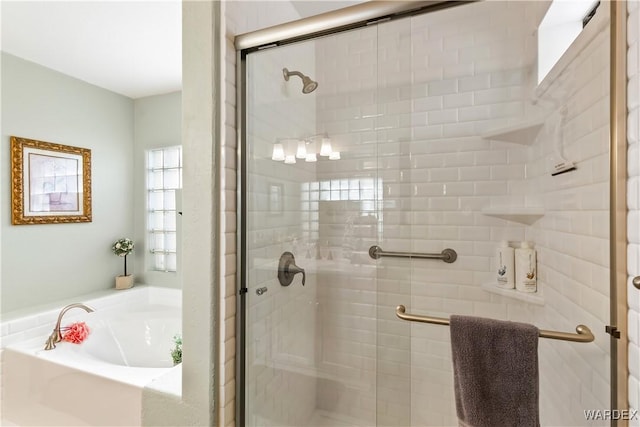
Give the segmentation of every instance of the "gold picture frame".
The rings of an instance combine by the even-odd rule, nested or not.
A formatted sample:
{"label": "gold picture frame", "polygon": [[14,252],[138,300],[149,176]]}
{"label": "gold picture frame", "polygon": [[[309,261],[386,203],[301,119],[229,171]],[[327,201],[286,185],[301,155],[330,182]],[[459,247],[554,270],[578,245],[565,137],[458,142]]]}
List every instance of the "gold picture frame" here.
{"label": "gold picture frame", "polygon": [[91,150],[88,149],[12,136],[10,140],[11,159],[12,205],[12,224],[17,225],[92,222],[91,171]]}

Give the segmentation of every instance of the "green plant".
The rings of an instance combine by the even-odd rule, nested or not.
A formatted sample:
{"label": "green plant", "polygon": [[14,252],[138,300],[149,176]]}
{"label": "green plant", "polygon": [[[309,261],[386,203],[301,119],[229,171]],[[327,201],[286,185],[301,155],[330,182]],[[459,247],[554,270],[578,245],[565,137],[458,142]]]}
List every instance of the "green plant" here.
{"label": "green plant", "polygon": [[117,256],[124,257],[124,275],[127,276],[127,260],[126,258],[129,253],[131,253],[134,248],[134,244],[132,240],[128,238],[121,238],[115,242],[112,246],[112,250]]}
{"label": "green plant", "polygon": [[182,362],[182,338],[180,334],[176,334],[173,338],[175,346],[171,351],[171,356],[173,360],[174,365],[176,365]]}

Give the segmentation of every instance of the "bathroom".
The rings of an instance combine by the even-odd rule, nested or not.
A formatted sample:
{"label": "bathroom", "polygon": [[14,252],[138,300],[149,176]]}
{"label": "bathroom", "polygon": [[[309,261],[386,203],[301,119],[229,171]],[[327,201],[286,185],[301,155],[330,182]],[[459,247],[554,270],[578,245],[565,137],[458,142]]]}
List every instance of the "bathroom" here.
{"label": "bathroom", "polygon": [[[514,147],[510,143],[470,141],[479,171],[464,170],[473,166],[465,163],[464,149],[448,149],[446,144],[429,146],[436,152],[421,152],[418,140],[402,144],[380,144],[379,151],[367,152],[366,138],[349,139],[344,134],[366,132],[366,117],[359,122],[343,120],[325,108],[343,101],[338,94],[374,90],[366,85],[372,77],[366,70],[343,70],[347,75],[343,84],[332,79],[341,79],[339,68],[322,68],[321,64],[338,59],[341,55],[356,56],[347,49],[348,33],[329,36],[314,43],[315,56],[304,42],[249,56],[249,72],[269,71],[255,76],[270,82],[253,100],[264,101],[264,97],[280,97],[255,105],[255,113],[266,112],[270,106],[290,108],[287,114],[306,113],[282,132],[283,121],[266,122],[279,128],[275,137],[302,138],[327,133],[342,159],[319,162],[315,174],[298,164],[286,170],[284,164],[271,163],[272,133],[266,133],[264,145],[256,146],[254,153],[263,162],[255,165],[270,168],[277,174],[272,182],[277,185],[264,189],[274,196],[267,209],[287,211],[290,203],[298,203],[290,181],[320,183],[343,177],[339,168],[344,165],[345,171],[357,161],[392,162],[380,175],[368,168],[358,175],[362,190],[371,190],[368,180],[383,179],[386,185],[380,201],[384,203],[384,233],[372,236],[385,251],[437,252],[450,246],[458,252],[458,260],[450,265],[430,260],[367,259],[366,249],[371,235],[357,235],[372,230],[382,233],[369,223],[354,223],[349,247],[337,247],[336,225],[349,217],[341,217],[348,209],[358,209],[351,202],[339,201],[332,208],[318,211],[319,218],[330,220],[325,229],[321,219],[319,229],[324,238],[315,246],[301,237],[288,240],[294,232],[288,228],[279,241],[273,239],[272,246],[246,255],[259,258],[267,254],[276,266],[281,252],[292,251],[299,265],[310,270],[319,249],[322,260],[317,265],[328,261],[328,252],[332,252],[335,263],[348,259],[347,263],[337,265],[351,269],[348,284],[367,294],[367,286],[378,286],[373,320],[373,339],[386,345],[372,350],[377,358],[374,366],[362,364],[359,371],[341,370],[350,363],[342,363],[337,342],[326,342],[328,353],[335,359],[329,361],[337,370],[330,375],[324,370],[321,385],[315,387],[316,396],[300,397],[314,402],[322,409],[345,415],[338,402],[332,405],[320,396],[325,386],[332,393],[341,387],[330,382],[341,375],[348,390],[355,383],[351,377],[359,376],[362,383],[374,384],[373,402],[363,395],[359,407],[343,402],[363,412],[362,425],[371,425],[371,416],[379,425],[389,425],[389,416],[408,417],[398,418],[397,425],[448,425],[451,416],[431,411],[433,405],[450,410],[451,398],[441,403],[428,383],[443,381],[451,373],[444,368],[447,328],[394,321],[396,304],[405,304],[411,313],[440,316],[461,313],[531,322],[547,329],[571,332],[579,322],[588,325],[596,336],[595,343],[583,344],[541,340],[541,390],[551,381],[559,396],[541,393],[542,406],[545,399],[560,400],[564,393],[583,396],[581,409],[597,409],[608,404],[609,378],[606,366],[608,336],[602,332],[608,321],[608,298],[598,298],[601,293],[608,297],[608,289],[597,288],[598,283],[608,282],[608,269],[596,268],[608,256],[606,211],[594,213],[599,219],[586,218],[557,208],[566,202],[568,208],[575,200],[570,186],[582,178],[595,188],[585,185],[580,188],[588,192],[579,196],[592,204],[590,210],[601,211],[606,201],[607,170],[591,159],[608,157],[601,147],[581,158],[569,142],[562,148],[569,160],[578,161],[578,170],[551,178],[546,172],[549,166],[543,156],[554,149],[552,138],[545,139],[544,145]],[[250,405],[262,397],[251,394],[251,387],[237,383],[234,363],[237,336],[235,331],[236,297],[236,135],[235,134],[235,83],[236,50],[233,36],[301,18],[299,10],[286,3],[185,3],[183,6],[183,107],[182,143],[187,167],[184,169],[183,212],[193,212],[192,219],[183,225],[183,306],[188,307],[183,318],[185,360],[182,367],[182,400],[171,406],[171,398],[150,392],[145,396],[144,425],[205,424],[234,425],[235,399],[244,392]],[[512,301],[481,288],[490,271],[490,259],[503,237],[512,242],[530,239],[537,245],[541,275],[539,285],[545,306],[530,301]],[[430,25],[428,14],[410,18],[412,26],[402,26],[398,20],[366,28],[353,47],[362,59],[367,57],[366,48],[391,47],[384,51],[419,58],[419,48],[428,42],[419,39],[421,25]],[[309,309],[294,314],[302,316],[296,325],[335,326],[323,320],[321,310],[334,310],[338,317],[346,307],[335,303],[327,305],[321,292],[333,290],[331,287],[320,288],[321,283],[340,287],[342,279],[329,268],[327,278],[310,273],[304,289],[298,275],[290,287],[267,284],[269,290],[264,297],[282,298],[288,295],[304,304],[321,304],[313,313]],[[447,185],[450,196],[462,190],[470,200],[459,212],[451,212],[446,197],[424,197],[437,186],[450,182],[447,174],[454,173],[441,163],[439,168],[427,161],[459,161],[451,166],[460,174],[467,172],[485,173],[495,157],[502,165],[494,183],[480,176],[468,176],[469,182],[487,185],[480,190],[492,196],[489,205],[475,205],[467,184]],[[628,385],[630,408],[638,408],[637,349],[637,290],[628,281],[630,310],[621,313],[628,316]],[[524,101],[531,94],[520,87],[529,83],[522,75],[503,73],[503,89],[519,97],[520,102],[492,109],[509,124],[537,108],[547,108],[539,102],[538,107]],[[406,111],[406,104],[421,103],[417,87],[408,98],[381,100],[372,111],[359,111],[363,115],[389,114],[368,119],[378,127],[394,125]],[[629,276],[637,275],[637,165],[629,164]],[[526,207],[545,207],[545,215],[529,225],[475,212],[487,207],[486,214],[506,215],[496,209],[517,199]],[[379,95],[394,96],[384,85],[394,85],[393,77],[402,78],[402,69],[393,69],[384,59],[374,65],[381,78]],[[637,100],[630,96],[629,161],[637,161]],[[282,69],[299,70],[319,83],[315,93],[302,95],[300,79],[292,77],[287,83],[282,77]],[[547,318],[545,310],[560,301],[574,301],[572,291],[585,300],[588,309],[565,306],[561,318]],[[388,373],[375,371],[378,367],[389,366],[389,357],[410,363],[410,377],[404,372],[391,382]],[[314,359],[315,343],[303,341],[291,351],[279,355],[301,361]],[[453,13],[455,26],[471,28],[484,20],[466,17],[462,6],[437,13]],[[630,44],[637,49],[637,5],[629,1]],[[421,179],[434,179],[430,188],[428,182],[413,195],[410,188],[403,186],[400,174],[403,170],[411,171],[411,183],[418,183]],[[583,381],[563,364],[563,357],[596,374]],[[593,236],[578,242],[568,226],[599,227]],[[637,50],[629,49],[629,64],[636,64],[636,69],[629,67],[630,85],[637,84]],[[555,408],[546,408],[547,424],[560,424],[566,418]],[[284,340],[299,333],[296,330],[273,328],[274,337],[280,335]],[[5,286],[5,238],[9,226],[3,227],[3,291]],[[448,125],[446,113],[431,115],[442,127]],[[554,235],[562,236],[562,249],[547,242]],[[582,291],[578,285],[586,281],[595,289],[595,294]],[[469,218],[492,228],[488,237]],[[409,74],[422,69],[417,60],[408,64]],[[603,91],[597,91],[599,97],[585,101],[602,106]],[[407,244],[407,236],[424,235],[426,239]],[[259,210],[256,216],[274,220],[279,217]],[[546,198],[534,198],[558,187],[560,191]],[[255,289],[263,284],[250,284],[250,297],[257,300]],[[582,266],[578,247],[589,256]],[[553,290],[552,283],[562,280],[562,291]],[[295,102],[282,106],[281,97],[288,96]],[[548,377],[567,373],[571,381]],[[271,240],[271,235],[255,236],[254,241]],[[430,131],[418,122],[409,122],[424,132]],[[551,126],[545,126],[541,133],[551,137]],[[401,139],[402,135],[384,135],[384,139]],[[444,369],[434,369],[428,364],[432,360]],[[572,258],[570,266],[563,264],[565,255]],[[205,55],[203,52],[224,52],[225,55]],[[517,41],[504,49],[511,54]],[[580,425],[573,413],[570,425]],[[569,109],[570,119],[576,113],[575,105]],[[519,35],[525,40],[528,35],[524,27]],[[464,96],[447,102],[465,102]],[[545,362],[554,370],[545,374]],[[304,176],[286,177],[294,171]],[[459,238],[458,230],[464,228],[464,238]],[[451,73],[465,73],[463,66]],[[210,103],[214,92],[219,102]],[[367,280],[367,274],[374,274],[375,280]],[[447,62],[446,52],[438,59]],[[427,132],[419,137],[433,139]],[[368,307],[355,306],[350,308],[366,310]],[[353,263],[353,256],[364,256]],[[317,120],[315,130],[309,122]],[[339,113],[353,115],[354,110]],[[3,211],[4,225],[9,223]],[[603,50],[593,49],[594,56]],[[251,423],[251,415],[247,415],[247,424]],[[367,311],[357,315],[366,318]]]}

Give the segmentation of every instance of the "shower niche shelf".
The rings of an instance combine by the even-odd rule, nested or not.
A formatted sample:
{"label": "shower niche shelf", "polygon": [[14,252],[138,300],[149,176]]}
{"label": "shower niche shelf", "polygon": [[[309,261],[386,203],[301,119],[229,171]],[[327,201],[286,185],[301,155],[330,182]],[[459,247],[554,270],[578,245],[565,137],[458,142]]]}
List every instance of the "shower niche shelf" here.
{"label": "shower niche shelf", "polygon": [[527,293],[518,291],[514,289],[505,289],[499,288],[492,284],[482,284],[482,289],[488,292],[509,298],[515,299],[536,305],[545,305],[544,298],[538,293]]}
{"label": "shower niche shelf", "polygon": [[544,216],[544,211],[542,208],[532,207],[508,207],[504,208],[496,207],[489,207],[482,210],[483,215],[495,217],[528,225],[531,225]]}
{"label": "shower niche shelf", "polygon": [[533,121],[528,121],[515,124],[492,130],[482,135],[482,138],[486,140],[496,140],[525,145],[531,145],[536,138],[544,124],[544,120],[535,120]]}

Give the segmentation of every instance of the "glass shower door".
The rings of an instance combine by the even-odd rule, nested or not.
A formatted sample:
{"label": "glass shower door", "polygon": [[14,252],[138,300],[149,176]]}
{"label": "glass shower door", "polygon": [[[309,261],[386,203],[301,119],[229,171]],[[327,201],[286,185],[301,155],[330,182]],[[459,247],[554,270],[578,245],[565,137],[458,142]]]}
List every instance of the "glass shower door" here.
{"label": "glass shower door", "polygon": [[[246,383],[245,416],[247,425],[258,426],[349,426],[376,425],[378,366],[378,296],[376,263],[368,256],[368,249],[377,242],[380,234],[379,207],[380,187],[378,174],[376,121],[379,116],[377,102],[377,31],[375,26],[249,54],[247,58],[247,165],[246,227],[247,263],[246,357],[245,370]],[[279,283],[278,270],[293,269],[290,257],[304,273],[293,274],[291,283]],[[356,56],[360,65],[358,75],[346,71]],[[308,85],[310,81],[317,82],[317,88]]]}
{"label": "glass shower door", "polygon": [[[246,426],[457,426],[449,328],[397,319],[397,304],[414,314],[442,317],[459,314],[530,323],[544,329],[571,332],[582,322],[597,335],[590,345],[543,339],[539,343],[541,425],[582,425],[585,409],[607,408],[609,395],[609,337],[601,332],[608,321],[608,11],[603,7],[581,33],[578,48],[570,49],[542,83],[536,80],[537,48],[536,31],[549,5],[538,1],[476,2],[247,54],[246,141],[246,352]],[[496,287],[496,249],[503,240],[513,247],[530,241],[537,252],[537,292],[528,293]],[[411,258],[370,258],[371,246],[394,252],[439,253],[448,247],[457,251],[455,263]],[[284,266],[294,258],[299,271],[285,287],[277,276],[284,253]],[[566,157],[577,162],[578,170],[551,176],[553,166]]]}
{"label": "glass shower door", "polygon": [[[318,381],[316,365],[317,291],[317,274],[311,262],[312,241],[304,235],[317,236],[317,220],[308,209],[303,209],[303,188],[317,182],[315,165],[300,159],[294,164],[299,137],[315,134],[315,94],[303,94],[301,80],[294,75],[289,82],[284,80],[283,69],[298,70],[313,75],[315,62],[313,41],[307,45],[298,45],[251,54],[247,59],[247,102],[246,227],[247,275],[245,351],[246,400],[245,421],[248,426],[306,425],[314,411]],[[296,265],[305,270],[303,286],[303,273],[295,275],[286,287],[278,280],[279,260],[284,253],[290,253],[289,266]],[[287,163],[278,159],[280,154],[288,156]]]}
{"label": "glass shower door", "polygon": [[[445,318],[455,314],[529,323],[542,329],[573,332],[578,324],[587,324],[596,337],[592,344],[540,339],[538,347],[540,425],[585,425],[585,410],[608,407],[610,389],[609,337],[603,331],[609,320],[608,90],[609,80],[608,9],[602,6],[549,74],[539,83],[536,65],[545,51],[538,51],[537,30],[550,4],[536,1],[478,2],[415,16],[391,32],[394,22],[384,24],[394,38],[410,45],[410,59],[397,59],[396,75],[410,68],[409,84],[402,84],[393,110],[385,110],[385,120],[409,127],[407,155],[409,167],[398,165],[407,178],[404,191],[410,200],[399,221],[410,224],[410,244],[404,240],[402,227],[396,232],[387,229],[387,211],[384,218],[386,250],[409,250],[419,253],[438,253],[449,247],[459,254],[455,263],[414,259],[410,260],[410,313]],[[449,327],[412,322],[410,335],[411,373],[411,422],[413,426],[457,425]],[[535,264],[536,292],[499,288],[496,250],[503,240],[514,249],[529,241],[539,255]],[[577,169],[555,175],[557,163],[576,161]],[[388,264],[403,272],[407,261],[389,259]],[[412,105],[408,114],[399,107],[405,99]],[[395,187],[385,179],[384,196]]]}

